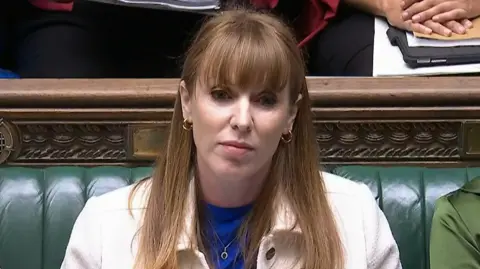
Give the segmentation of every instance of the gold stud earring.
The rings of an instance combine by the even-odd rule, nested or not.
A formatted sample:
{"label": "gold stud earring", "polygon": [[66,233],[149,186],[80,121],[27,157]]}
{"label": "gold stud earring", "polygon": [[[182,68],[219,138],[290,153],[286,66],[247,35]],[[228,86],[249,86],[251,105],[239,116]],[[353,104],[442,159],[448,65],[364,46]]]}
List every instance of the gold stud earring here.
{"label": "gold stud earring", "polygon": [[287,134],[282,134],[281,138],[282,142],[286,143],[286,144],[292,141],[293,137],[293,134],[291,130],[289,130]]}
{"label": "gold stud earring", "polygon": [[184,119],[182,126],[183,129],[187,131],[190,131],[192,129],[193,125],[193,124],[186,119]]}

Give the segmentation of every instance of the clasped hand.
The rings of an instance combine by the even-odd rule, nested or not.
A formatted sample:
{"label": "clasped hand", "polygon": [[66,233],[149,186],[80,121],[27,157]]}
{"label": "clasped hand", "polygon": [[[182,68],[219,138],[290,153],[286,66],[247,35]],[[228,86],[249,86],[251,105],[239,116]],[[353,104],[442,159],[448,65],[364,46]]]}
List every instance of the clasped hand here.
{"label": "clasped hand", "polygon": [[418,32],[426,34],[436,33],[445,36],[449,36],[453,33],[464,34],[468,28],[471,28],[473,24],[469,19],[480,16],[480,0],[384,0],[384,7],[385,15],[391,25],[405,30]]}

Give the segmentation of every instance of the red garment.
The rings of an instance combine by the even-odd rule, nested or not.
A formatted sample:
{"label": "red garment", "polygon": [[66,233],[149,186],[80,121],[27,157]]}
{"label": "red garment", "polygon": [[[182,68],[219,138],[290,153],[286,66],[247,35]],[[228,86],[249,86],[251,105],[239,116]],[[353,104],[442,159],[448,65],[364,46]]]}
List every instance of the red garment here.
{"label": "red garment", "polygon": [[[332,19],[336,14],[340,0],[304,0],[301,2],[306,2],[303,8],[295,27],[298,36],[301,41],[298,45],[300,47],[304,46],[309,41],[318,33],[326,27],[328,20]],[[258,8],[267,8],[272,9],[277,5],[279,0],[250,0],[253,5]]]}
{"label": "red garment", "polygon": [[[300,40],[299,47],[303,46],[315,36],[315,35],[326,27],[328,20],[332,19],[335,16],[340,0],[302,0],[306,3],[302,9],[302,12],[296,24],[296,28],[297,34]],[[50,0],[29,0],[33,5],[39,8],[48,10],[67,11],[71,11],[73,7],[73,1],[68,3],[61,3]],[[279,0],[250,0],[253,5],[258,8],[272,9],[276,7]]]}
{"label": "red garment", "polygon": [[71,11],[73,8],[73,0],[71,2],[63,3],[57,2],[50,0],[29,0],[31,4],[37,7],[38,8],[46,10],[61,11]]}

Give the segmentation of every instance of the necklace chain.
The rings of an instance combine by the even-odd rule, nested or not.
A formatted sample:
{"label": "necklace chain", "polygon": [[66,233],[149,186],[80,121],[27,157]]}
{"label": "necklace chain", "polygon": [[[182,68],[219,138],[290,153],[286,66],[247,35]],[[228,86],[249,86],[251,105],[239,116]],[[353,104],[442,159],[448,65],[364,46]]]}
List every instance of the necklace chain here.
{"label": "necklace chain", "polygon": [[221,252],[220,257],[224,260],[226,260],[228,257],[228,252],[227,250],[230,245],[238,238],[236,237],[227,244],[228,245],[223,244],[223,243],[219,236],[215,230],[213,224],[208,220],[209,223],[215,236],[220,243],[221,243],[223,247],[223,251]]}

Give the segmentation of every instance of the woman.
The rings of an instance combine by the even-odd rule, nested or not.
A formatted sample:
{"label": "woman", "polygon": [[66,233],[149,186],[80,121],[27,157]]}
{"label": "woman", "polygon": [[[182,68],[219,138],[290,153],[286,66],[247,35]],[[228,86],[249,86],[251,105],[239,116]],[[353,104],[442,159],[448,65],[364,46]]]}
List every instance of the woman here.
{"label": "woman", "polygon": [[437,202],[435,211],[432,222],[430,249],[430,269],[459,269],[463,268],[476,269],[480,269],[480,178],[476,178],[466,184],[461,188],[440,198]]}
{"label": "woman", "polygon": [[202,27],[187,54],[166,147],[159,159],[154,176],[134,186],[114,191],[101,197],[89,200],[76,222],[66,252],[62,269],[99,268],[156,268],[288,268],[401,269],[397,247],[387,222],[367,187],[327,173],[318,173],[318,157],[303,60],[293,35],[280,21],[269,15],[239,10],[222,13],[207,21]]}

